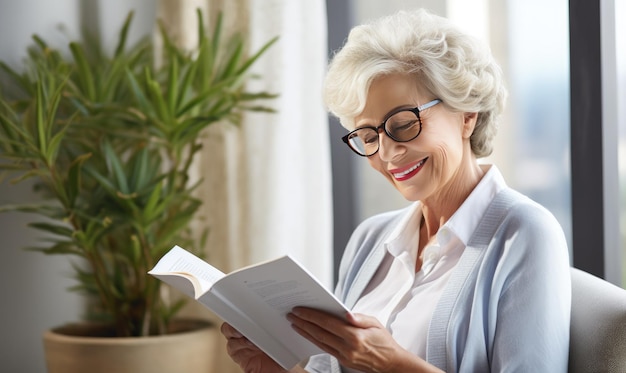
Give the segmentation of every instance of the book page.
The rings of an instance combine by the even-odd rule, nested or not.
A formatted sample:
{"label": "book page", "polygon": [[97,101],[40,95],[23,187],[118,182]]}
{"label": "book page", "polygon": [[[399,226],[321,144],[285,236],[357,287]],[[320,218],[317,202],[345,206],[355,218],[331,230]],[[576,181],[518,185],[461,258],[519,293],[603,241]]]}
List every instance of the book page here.
{"label": "book page", "polygon": [[287,314],[293,307],[300,306],[320,309],[343,318],[349,310],[328,290],[312,275],[292,258],[288,256],[287,256],[232,272],[223,281],[230,285],[220,285],[220,289],[231,290],[230,286],[243,286],[252,295],[257,296],[256,301],[260,301],[281,314]]}
{"label": "book page", "polygon": [[[233,326],[287,370],[312,355],[323,353],[321,349],[294,331],[286,317],[287,313],[297,306],[309,307],[323,310],[344,319],[348,309],[304,268],[288,256],[243,268],[226,275],[209,264],[181,248],[177,246],[165,255],[149,273],[195,298],[218,316]],[[196,288],[195,297],[191,289],[191,283]]]}
{"label": "book page", "polygon": [[[165,255],[161,259],[153,269],[148,273],[166,282],[182,291],[187,295],[195,299],[210,289],[216,281],[225,276],[225,274],[205,261],[176,245]],[[193,287],[191,294],[188,285],[184,284],[182,278],[184,278],[192,283]],[[169,276],[176,276],[183,277],[178,279],[174,278],[164,279]]]}
{"label": "book page", "polygon": [[[350,311],[302,267],[290,257],[286,256],[278,259],[238,270],[227,275],[215,284],[211,292],[229,300],[233,307],[239,310],[255,321],[256,328],[262,328],[265,333],[260,333],[256,330],[247,330],[243,327],[238,330],[279,363],[283,360],[291,362],[294,360],[301,361],[312,355],[323,353],[323,351],[293,330],[285,315],[297,306],[304,306],[323,310],[342,318]],[[255,333],[268,335],[260,339]]]}
{"label": "book page", "polygon": [[[209,291],[201,296],[198,301],[225,321],[234,327],[243,334],[253,343],[258,346],[267,354],[285,369],[290,369],[309,356],[308,352],[304,353],[296,353],[279,340],[271,332],[266,330],[258,320],[251,319],[247,312],[245,312],[232,305],[230,301],[222,298],[219,294]],[[310,351],[311,355],[324,352],[318,349]]]}

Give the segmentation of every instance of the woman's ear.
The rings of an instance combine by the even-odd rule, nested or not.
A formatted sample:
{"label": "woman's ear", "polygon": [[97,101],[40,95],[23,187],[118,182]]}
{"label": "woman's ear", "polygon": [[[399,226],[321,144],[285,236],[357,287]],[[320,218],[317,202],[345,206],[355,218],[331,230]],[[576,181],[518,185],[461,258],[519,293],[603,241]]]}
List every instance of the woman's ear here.
{"label": "woman's ear", "polygon": [[474,113],[468,112],[463,114],[463,137],[466,138],[470,138],[473,133],[477,120],[477,114],[479,113]]}

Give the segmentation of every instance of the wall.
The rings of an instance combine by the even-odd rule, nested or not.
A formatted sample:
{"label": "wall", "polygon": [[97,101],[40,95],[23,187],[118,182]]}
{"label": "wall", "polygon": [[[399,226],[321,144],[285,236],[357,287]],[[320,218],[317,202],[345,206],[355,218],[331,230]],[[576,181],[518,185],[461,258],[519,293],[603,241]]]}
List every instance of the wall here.
{"label": "wall", "polygon": [[[0,293],[3,297],[0,309],[0,371],[15,373],[32,373],[45,372],[45,367],[41,337],[45,329],[79,319],[81,312],[81,301],[77,295],[66,290],[75,284],[71,278],[71,267],[67,258],[45,256],[39,253],[22,251],[22,247],[36,245],[37,237],[26,226],[31,217],[25,214],[7,213],[0,215],[0,236],[2,244],[0,266]],[[92,29],[100,29],[107,33],[106,46],[113,40],[129,9],[138,8],[131,32],[131,38],[151,32],[155,13],[156,2],[150,0],[132,1],[119,0],[103,2],[96,1],[84,2],[77,0],[0,0],[0,59],[15,68],[20,66],[26,54],[26,47],[31,44],[31,35],[35,33],[43,37],[50,45],[59,46],[66,45],[68,40],[78,38],[82,20],[86,20]],[[0,203],[34,201],[35,197],[28,184],[10,185],[5,179],[0,185]]]}

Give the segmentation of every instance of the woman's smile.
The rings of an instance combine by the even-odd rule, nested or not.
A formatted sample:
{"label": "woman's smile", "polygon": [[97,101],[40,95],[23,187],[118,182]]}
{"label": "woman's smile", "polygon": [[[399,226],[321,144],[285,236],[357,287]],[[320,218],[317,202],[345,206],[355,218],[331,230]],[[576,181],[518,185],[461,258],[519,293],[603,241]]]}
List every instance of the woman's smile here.
{"label": "woman's smile", "polygon": [[428,159],[427,157],[414,164],[404,168],[394,169],[389,171],[397,181],[402,181],[407,180],[411,178],[417,174],[421,169]]}

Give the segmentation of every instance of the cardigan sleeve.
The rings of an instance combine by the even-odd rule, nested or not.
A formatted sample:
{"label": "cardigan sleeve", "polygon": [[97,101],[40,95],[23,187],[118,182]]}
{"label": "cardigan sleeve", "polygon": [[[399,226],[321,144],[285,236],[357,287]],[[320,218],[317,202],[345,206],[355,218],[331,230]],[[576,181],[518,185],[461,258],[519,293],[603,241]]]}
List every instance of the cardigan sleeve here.
{"label": "cardigan sleeve", "polygon": [[305,365],[305,370],[310,373],[341,373],[341,369],[339,363],[335,358],[328,354],[322,354],[318,355],[315,355],[310,358],[306,366]]}
{"label": "cardigan sleeve", "polygon": [[569,255],[562,229],[554,217],[542,207],[533,203],[520,203],[511,209],[490,244],[477,277],[470,325],[465,349],[459,358],[459,372],[471,372],[476,366],[473,357],[482,355],[476,351],[484,349],[491,372],[543,372],[550,373],[567,372],[571,299],[571,288],[569,270]]}
{"label": "cardigan sleeve", "polygon": [[496,269],[495,285],[501,288],[501,293],[497,303],[492,301],[492,307],[497,310],[497,318],[493,343],[492,371],[498,372],[519,371],[547,372],[566,372],[568,363],[569,333],[571,301],[571,288],[567,245],[560,226],[554,217],[541,208],[526,206],[518,213],[525,218],[509,222],[509,229],[517,234],[511,234],[504,247],[503,257]]}

